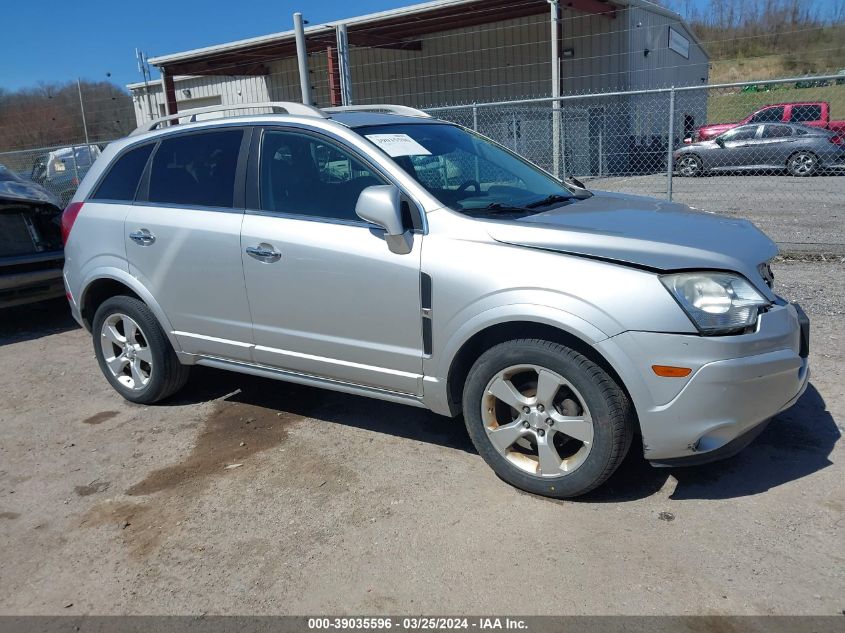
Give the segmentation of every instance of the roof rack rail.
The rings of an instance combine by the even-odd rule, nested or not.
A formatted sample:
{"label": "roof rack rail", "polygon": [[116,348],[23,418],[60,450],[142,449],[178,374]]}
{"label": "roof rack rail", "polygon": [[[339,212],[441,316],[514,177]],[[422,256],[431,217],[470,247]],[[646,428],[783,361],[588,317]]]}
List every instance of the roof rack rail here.
{"label": "roof rack rail", "polygon": [[431,115],[421,110],[407,106],[386,104],[374,104],[370,105],[354,105],[330,107],[321,109],[325,112],[333,113],[336,112],[352,112],[356,111],[365,112],[372,112],[376,113],[380,112],[407,116],[427,118],[432,118]]}
{"label": "roof rack rail", "polygon": [[291,115],[304,116],[318,118],[327,118],[323,111],[315,107],[296,102],[280,102],[263,102],[239,104],[225,104],[192,109],[186,111],[157,118],[138,127],[129,135],[131,136],[154,130],[160,127],[162,123],[187,117],[193,118],[197,114],[235,110],[270,108],[280,109]]}

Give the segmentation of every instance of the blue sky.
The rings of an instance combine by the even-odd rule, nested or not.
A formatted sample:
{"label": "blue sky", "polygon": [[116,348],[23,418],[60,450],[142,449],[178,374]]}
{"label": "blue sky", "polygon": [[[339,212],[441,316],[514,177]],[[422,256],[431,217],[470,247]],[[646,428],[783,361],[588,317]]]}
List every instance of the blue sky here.
{"label": "blue sky", "polygon": [[124,0],[62,0],[22,1],[5,1],[1,12],[3,28],[0,38],[0,87],[12,90],[44,82],[63,82],[77,79],[110,80],[121,85],[141,80],[134,57],[135,46],[144,50],[151,56],[160,55],[291,29],[293,12],[299,10],[310,23],[315,24],[413,4],[415,0],[319,0],[308,2],[301,0],[179,0],[162,3],[128,2]]}

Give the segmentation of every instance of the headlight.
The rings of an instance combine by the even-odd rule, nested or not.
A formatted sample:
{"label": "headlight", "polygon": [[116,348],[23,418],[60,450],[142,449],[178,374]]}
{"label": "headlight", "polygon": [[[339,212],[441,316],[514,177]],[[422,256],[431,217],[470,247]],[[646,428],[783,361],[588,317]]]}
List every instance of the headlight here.
{"label": "headlight", "polygon": [[736,274],[717,272],[694,272],[664,275],[660,277],[661,281],[678,302],[699,330],[705,334],[725,333],[746,328],[755,323],[760,309],[770,304],[744,277]]}

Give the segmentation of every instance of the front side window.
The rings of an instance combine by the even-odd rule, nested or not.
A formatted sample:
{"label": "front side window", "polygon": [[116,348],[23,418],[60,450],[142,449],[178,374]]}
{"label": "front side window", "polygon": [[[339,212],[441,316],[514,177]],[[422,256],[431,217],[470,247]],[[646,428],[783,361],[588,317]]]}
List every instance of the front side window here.
{"label": "front side window", "polygon": [[732,129],[725,133],[720,137],[723,142],[733,142],[753,139],[756,137],[758,126],[753,125],[751,126],[745,126]]}
{"label": "front side window", "polygon": [[243,134],[243,130],[221,130],[189,134],[164,139],[154,155],[150,175],[149,202],[181,205],[229,208],[234,207],[234,186],[237,163]]}
{"label": "front side window", "polygon": [[792,121],[797,123],[804,122],[814,122],[822,120],[822,109],[820,105],[815,105],[805,104],[805,105],[792,106]]}
{"label": "front side window", "polygon": [[762,138],[784,138],[792,135],[792,128],[785,125],[765,125],[763,131]]}
{"label": "front side window", "polygon": [[514,154],[480,136],[456,126],[443,123],[372,125],[355,130],[383,151],[436,198],[451,209],[468,214],[508,212],[523,213],[539,212],[544,207],[573,199],[573,194],[557,180]]}
{"label": "front side window", "polygon": [[361,191],[368,186],[387,184],[360,160],[341,147],[320,137],[288,131],[268,130],[263,135],[260,158],[259,179],[260,201],[261,210],[349,221],[361,221],[355,213],[356,204]]}
{"label": "front side window", "polygon": [[754,123],[783,121],[784,107],[780,107],[773,107],[764,109],[754,115],[749,122]]}
{"label": "front side window", "polygon": [[155,144],[151,143],[128,151],[115,161],[93,195],[92,199],[123,201],[133,201],[135,196],[139,181]]}

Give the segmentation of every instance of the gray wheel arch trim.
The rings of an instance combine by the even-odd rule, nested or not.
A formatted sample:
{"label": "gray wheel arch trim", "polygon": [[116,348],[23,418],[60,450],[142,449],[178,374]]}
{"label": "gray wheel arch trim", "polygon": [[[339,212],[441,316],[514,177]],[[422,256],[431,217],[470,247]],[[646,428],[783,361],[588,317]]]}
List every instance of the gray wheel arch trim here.
{"label": "gray wheel arch trim", "polygon": [[139,297],[152,311],[165,333],[175,352],[180,353],[182,349],[171,324],[165,313],[149,291],[134,277],[125,271],[113,268],[98,268],[90,271],[81,285],[82,289],[78,302],[80,311],[84,310],[86,298],[89,290],[97,281],[106,279],[118,282],[127,287]]}

